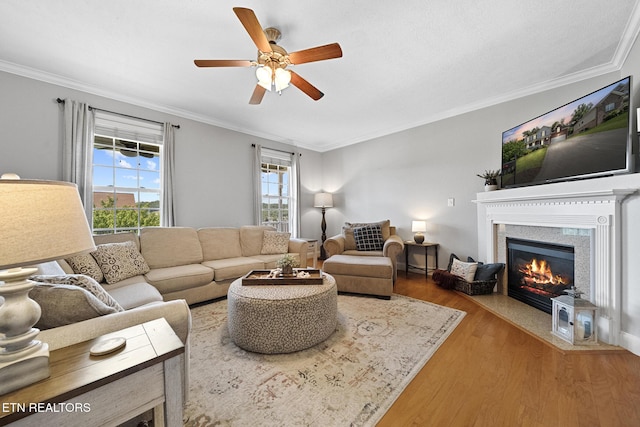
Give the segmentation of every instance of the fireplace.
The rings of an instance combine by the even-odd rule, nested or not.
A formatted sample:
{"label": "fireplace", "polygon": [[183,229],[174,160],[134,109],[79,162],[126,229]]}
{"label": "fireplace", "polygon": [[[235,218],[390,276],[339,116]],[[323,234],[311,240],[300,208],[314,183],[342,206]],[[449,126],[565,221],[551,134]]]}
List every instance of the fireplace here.
{"label": "fireplace", "polygon": [[511,238],[506,238],[507,252],[507,264],[508,296],[512,297],[534,307],[551,314],[552,310],[552,298],[562,295],[574,285],[574,273],[575,251],[573,246],[564,245],[553,243]]}

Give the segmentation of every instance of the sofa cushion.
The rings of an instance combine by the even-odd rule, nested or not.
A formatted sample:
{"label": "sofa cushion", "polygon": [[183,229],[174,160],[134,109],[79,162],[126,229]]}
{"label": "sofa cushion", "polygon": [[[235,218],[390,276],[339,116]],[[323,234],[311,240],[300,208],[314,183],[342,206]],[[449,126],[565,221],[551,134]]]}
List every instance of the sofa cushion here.
{"label": "sofa cushion", "polygon": [[236,257],[238,258],[233,258],[218,260],[206,261],[202,264],[214,270],[214,280],[219,281],[238,278],[246,274],[250,271],[256,269],[264,269],[264,264],[260,259],[245,257]]}
{"label": "sofa cushion", "polygon": [[75,274],[81,274],[89,276],[96,280],[97,282],[101,282],[105,279],[102,271],[95,258],[90,254],[82,254],[69,258],[65,259],[65,260],[73,270]]}
{"label": "sofa cushion", "polygon": [[202,263],[203,259],[202,247],[196,230],[189,227],[146,227],[141,230],[140,237],[141,252],[150,268],[154,269]]}
{"label": "sofa cushion", "polygon": [[40,305],[41,311],[41,315],[35,327],[43,330],[66,325],[97,317],[108,314],[117,313],[119,310],[104,303],[98,299],[95,295],[83,288],[73,285],[41,283],[36,282],[34,288],[29,292],[29,296]]}
{"label": "sofa cushion", "polygon": [[145,282],[136,283],[118,287],[114,289],[109,288],[109,293],[114,300],[115,300],[126,310],[142,306],[143,305],[156,302],[162,302],[163,298],[159,291],[153,286]]}
{"label": "sofa cushion", "polygon": [[102,271],[105,279],[107,283],[114,283],[124,279],[149,272],[149,267],[133,242],[127,241],[120,243],[111,243],[98,245],[96,250],[91,253],[96,260]]}
{"label": "sofa cushion", "polygon": [[453,259],[450,273],[457,276],[461,277],[468,282],[472,282],[474,279],[478,264],[474,262],[464,262],[457,259]]}
{"label": "sofa cushion", "polygon": [[240,230],[237,228],[232,228],[213,227],[209,228],[202,228],[197,230],[198,236],[202,249],[204,261],[238,257],[242,256],[242,251],[240,243]]}
{"label": "sofa cushion", "polygon": [[369,223],[354,223],[346,222],[342,229],[345,239],[344,250],[356,250],[357,248],[355,239],[354,234],[354,228],[363,227],[373,225],[379,225],[381,229],[383,241],[387,240],[391,234],[390,220],[381,221]]}
{"label": "sofa cushion", "polygon": [[214,273],[212,269],[200,264],[190,264],[177,266],[151,269],[145,276],[148,282],[159,290],[161,294],[165,294],[205,285],[213,282]]}
{"label": "sofa cushion", "polygon": [[384,243],[382,236],[380,224],[361,227],[357,227],[353,229],[354,237],[356,244],[356,249],[359,251],[378,251],[382,250]]}
{"label": "sofa cushion", "polygon": [[275,231],[265,230],[263,233],[263,240],[262,244],[261,255],[279,254],[283,254],[288,253],[289,241],[292,233],[284,232],[279,232]]}
{"label": "sofa cushion", "polygon": [[70,285],[76,286],[86,290],[95,296],[99,300],[106,305],[113,308],[117,311],[123,311],[123,307],[95,280],[89,276],[78,274],[74,274],[70,275],[35,275],[30,277],[30,279],[39,283]]}
{"label": "sofa cushion", "polygon": [[263,242],[264,231],[275,231],[275,228],[268,226],[242,226],[240,229],[240,239],[242,250],[242,256],[248,257],[261,254]]}

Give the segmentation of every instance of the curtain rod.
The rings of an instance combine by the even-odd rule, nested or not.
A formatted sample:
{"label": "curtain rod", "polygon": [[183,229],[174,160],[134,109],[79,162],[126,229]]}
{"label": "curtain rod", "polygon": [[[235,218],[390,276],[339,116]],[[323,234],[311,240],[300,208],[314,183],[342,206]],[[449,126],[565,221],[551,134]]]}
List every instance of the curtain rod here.
{"label": "curtain rod", "polygon": [[[264,147],[270,150],[280,152],[289,154],[293,155],[297,154],[294,152],[291,152],[284,150],[275,149],[267,147]],[[255,142],[250,145],[255,148],[256,146]],[[302,153],[297,153],[300,156],[302,156]]]}
{"label": "curtain rod", "polygon": [[[159,124],[163,124],[165,123],[159,121],[143,118],[138,117],[117,112],[101,109],[95,107],[89,106],[89,109],[119,115],[130,118],[147,121],[150,122]],[[60,103],[64,104],[66,100],[57,97],[56,101],[60,104]],[[180,129],[180,125],[173,125],[172,123],[172,127],[179,129]]]}

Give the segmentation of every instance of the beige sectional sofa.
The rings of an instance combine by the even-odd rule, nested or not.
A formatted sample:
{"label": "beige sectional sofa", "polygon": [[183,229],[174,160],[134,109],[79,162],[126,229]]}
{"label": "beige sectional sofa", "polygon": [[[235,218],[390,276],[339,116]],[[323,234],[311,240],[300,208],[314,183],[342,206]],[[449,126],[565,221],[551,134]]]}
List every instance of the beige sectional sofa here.
{"label": "beige sectional sofa", "polygon": [[[104,286],[109,293],[124,291],[118,288],[127,288],[136,283],[148,283],[158,290],[164,300],[184,299],[188,304],[192,304],[226,296],[230,283],[253,269],[274,269],[277,261],[282,257],[283,253],[263,253],[275,251],[266,249],[265,234],[276,233],[274,228],[265,226],[243,226],[238,228],[218,227],[210,227],[197,229],[189,227],[151,227],[142,229],[139,236],[132,233],[95,236],[96,245],[133,241],[149,268],[147,272]],[[288,239],[286,251],[298,257],[302,268],[306,267],[308,242],[301,239]],[[66,273],[76,273],[67,262],[60,261]]]}
{"label": "beige sectional sofa", "polygon": [[[299,257],[301,267],[306,267],[308,241],[289,238],[269,227],[257,226],[245,226],[237,228],[212,227],[196,229],[188,227],[159,227],[143,228],[139,236],[133,233],[94,236],[98,250],[123,247],[134,252],[125,257],[108,259],[110,253],[102,254],[106,260],[104,265],[91,264],[95,259],[92,255],[40,265],[39,275],[48,277],[78,274],[88,275],[94,278],[117,304],[115,309],[104,304],[88,292],[83,291],[88,302],[82,318],[73,323],[42,330],[38,339],[49,344],[51,350],[92,339],[108,333],[158,318],[164,317],[185,345],[186,349],[184,360],[185,396],[188,390],[188,342],[191,325],[191,317],[189,305],[225,296],[232,281],[254,269],[272,269],[283,253],[272,253],[285,250]],[[60,285],[57,294],[43,293],[41,304],[44,318],[52,319],[51,311],[63,305],[56,305],[56,295],[64,295],[66,285]],[[116,274],[108,277],[125,277],[120,280],[107,282],[106,267]]]}

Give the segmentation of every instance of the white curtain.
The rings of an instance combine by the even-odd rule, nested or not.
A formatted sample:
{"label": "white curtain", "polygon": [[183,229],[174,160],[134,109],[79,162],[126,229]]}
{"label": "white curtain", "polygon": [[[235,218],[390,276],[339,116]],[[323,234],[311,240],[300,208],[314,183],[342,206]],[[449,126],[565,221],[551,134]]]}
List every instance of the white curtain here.
{"label": "white curtain", "polygon": [[262,146],[256,143],[254,146],[253,168],[254,206],[254,224],[259,225],[261,224],[262,197],[261,190],[262,192],[261,182]]}
{"label": "white curtain", "polygon": [[161,226],[175,226],[174,184],[175,170],[175,131],[173,125],[168,122],[164,124],[164,136],[161,174],[162,178]]}
{"label": "white curtain", "polygon": [[300,156],[298,152],[293,152],[291,162],[291,192],[293,212],[291,212],[292,220],[292,227],[291,229],[292,237],[299,237],[301,229],[300,222],[301,222],[300,207],[300,165],[299,158]]}
{"label": "white curtain", "polygon": [[75,183],[78,187],[79,194],[84,205],[86,215],[90,224],[92,224],[93,192],[92,185],[92,168],[94,129],[94,114],[89,105],[65,98],[64,107],[64,120],[65,124],[63,146],[63,180]]}

